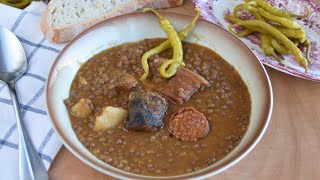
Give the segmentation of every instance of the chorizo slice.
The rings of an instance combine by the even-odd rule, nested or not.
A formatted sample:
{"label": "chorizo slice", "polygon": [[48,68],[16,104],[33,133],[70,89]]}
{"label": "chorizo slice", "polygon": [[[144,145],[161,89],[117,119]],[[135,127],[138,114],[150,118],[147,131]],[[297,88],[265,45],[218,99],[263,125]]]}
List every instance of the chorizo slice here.
{"label": "chorizo slice", "polygon": [[182,140],[183,141],[195,141],[199,139],[204,138],[207,134],[209,130],[209,125],[208,121],[204,115],[193,107],[185,107],[180,110],[176,113],[172,115],[170,121],[169,119],[168,131],[174,136],[178,139]]}

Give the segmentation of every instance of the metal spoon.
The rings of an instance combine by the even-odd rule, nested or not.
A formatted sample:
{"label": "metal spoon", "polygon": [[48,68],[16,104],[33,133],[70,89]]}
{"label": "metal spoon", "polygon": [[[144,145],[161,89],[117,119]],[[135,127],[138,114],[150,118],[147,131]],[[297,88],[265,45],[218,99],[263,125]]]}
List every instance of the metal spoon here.
{"label": "metal spoon", "polygon": [[10,94],[13,102],[13,106],[15,111],[15,115],[17,119],[17,125],[19,136],[19,180],[48,180],[48,175],[45,167],[37,152],[33,146],[27,133],[20,113],[18,100],[16,94],[15,87],[15,83],[25,72],[27,68],[27,59],[23,48],[17,37],[11,32],[7,29],[0,26],[0,81],[3,81],[9,88]]}

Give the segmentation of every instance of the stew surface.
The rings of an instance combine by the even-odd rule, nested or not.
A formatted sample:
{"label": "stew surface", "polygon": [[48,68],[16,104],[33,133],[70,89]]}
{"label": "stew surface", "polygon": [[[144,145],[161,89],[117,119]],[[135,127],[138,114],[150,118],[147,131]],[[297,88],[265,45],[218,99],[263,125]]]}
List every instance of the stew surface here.
{"label": "stew surface", "polygon": [[[183,43],[184,55],[184,61],[188,69],[200,75],[210,83],[209,87],[201,88],[191,96],[189,100],[179,105],[175,104],[168,100],[168,108],[163,120],[164,126],[153,132],[128,131],[122,123],[115,128],[102,131],[94,129],[95,115],[102,111],[102,107],[109,106],[127,108],[129,91],[119,92],[112,90],[119,82],[112,77],[115,71],[123,71],[135,77],[138,82],[137,86],[157,93],[169,80],[161,77],[155,67],[159,60],[172,57],[172,50],[170,49],[149,59],[150,69],[151,74],[146,81],[138,81],[143,72],[141,65],[141,56],[148,50],[160,44],[165,39],[147,39],[140,42],[124,44],[101,52],[82,65],[72,83],[69,97],[65,102],[68,107],[72,106],[82,98],[91,99],[94,113],[86,118],[79,118],[69,113],[73,129],[81,143],[95,156],[106,163],[122,170],[138,174],[157,176],[167,176],[184,174],[199,170],[215,163],[223,158],[237,146],[246,132],[249,122],[251,107],[250,95],[247,87],[235,69],[212,50],[193,43]],[[194,141],[181,141],[169,133],[168,128],[170,117],[184,107],[193,107],[204,114],[209,123],[209,132],[204,138]]]}

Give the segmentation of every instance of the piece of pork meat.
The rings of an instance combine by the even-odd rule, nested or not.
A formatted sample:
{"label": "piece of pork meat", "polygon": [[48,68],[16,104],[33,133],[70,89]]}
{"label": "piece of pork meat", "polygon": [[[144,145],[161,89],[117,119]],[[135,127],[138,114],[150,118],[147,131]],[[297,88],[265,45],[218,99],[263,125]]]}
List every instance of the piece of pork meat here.
{"label": "piece of pork meat", "polygon": [[[113,69],[106,73],[102,74],[102,75],[99,81],[93,83],[94,88],[100,89],[102,91],[103,95],[107,96],[112,97],[119,94],[121,92],[129,93],[130,89],[136,86],[138,82],[137,79],[133,76],[123,71],[117,69]],[[99,95],[101,94],[96,94]]]}
{"label": "piece of pork meat", "polygon": [[154,92],[142,90],[140,87],[134,87],[130,92],[128,103],[127,107],[128,107],[129,114],[126,123],[126,127],[128,130],[147,131],[153,131],[159,128],[163,127],[163,122],[162,120],[167,110],[168,106],[167,100],[159,94]]}
{"label": "piece of pork meat", "polygon": [[173,102],[177,104],[181,104],[185,101],[188,101],[192,94],[196,92],[200,87],[206,87],[210,86],[209,82],[201,76],[184,67],[179,67],[177,71],[176,76],[172,77],[169,81],[164,87],[160,89],[160,93],[167,97],[169,99]]}
{"label": "piece of pork meat", "polygon": [[127,73],[120,74],[120,77],[118,79],[119,83],[118,88],[124,90],[129,90],[134,87],[135,87],[138,82],[135,77]]}

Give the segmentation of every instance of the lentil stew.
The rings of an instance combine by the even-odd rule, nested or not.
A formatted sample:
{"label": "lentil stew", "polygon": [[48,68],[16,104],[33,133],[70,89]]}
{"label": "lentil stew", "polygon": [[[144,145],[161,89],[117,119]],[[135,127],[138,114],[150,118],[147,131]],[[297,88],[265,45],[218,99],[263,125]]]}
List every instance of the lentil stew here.
{"label": "lentil stew", "polygon": [[[173,176],[193,172],[209,166],[222,159],[238,145],[246,132],[249,124],[251,108],[251,100],[248,88],[235,69],[211,49],[192,43],[183,42],[184,60],[186,68],[204,78],[211,85],[199,87],[198,91],[193,91],[188,99],[178,87],[179,104],[160,96],[162,87],[169,87],[171,79],[162,78],[156,69],[163,60],[172,56],[172,50],[170,49],[149,59],[150,75],[144,82],[138,80],[144,72],[141,66],[141,56],[148,50],[160,44],[164,39],[158,39],[147,39],[140,42],[123,44],[106,50],[93,57],[81,66],[72,83],[69,96],[64,102],[68,108],[72,127],[80,142],[95,156],[106,163],[117,168],[133,173],[154,176]],[[134,85],[138,86],[140,91],[147,91],[146,93],[158,98],[157,102],[164,105],[160,113],[163,118],[163,124],[158,123],[156,128],[149,131],[134,131],[127,128],[124,122],[118,123],[113,120],[112,124],[118,124],[105,130],[98,130],[95,126],[95,118],[111,108],[104,108],[112,106],[121,108],[116,112],[124,112],[123,116],[127,115],[125,111],[128,107]],[[182,140],[173,135],[172,131],[178,128],[169,128],[169,124],[181,124],[178,112],[191,113],[197,111],[196,117],[201,117],[202,126],[197,126],[197,121],[190,123],[195,125],[194,129],[202,127],[207,128],[200,132],[201,138],[189,138],[190,133],[184,133]],[[76,105],[81,106],[76,102],[87,102],[83,107],[87,107],[86,116],[78,116],[70,110]],[[174,123],[169,123],[173,116],[175,120]],[[184,127],[189,129],[188,124],[184,123]],[[129,117],[131,112],[129,109]]]}

